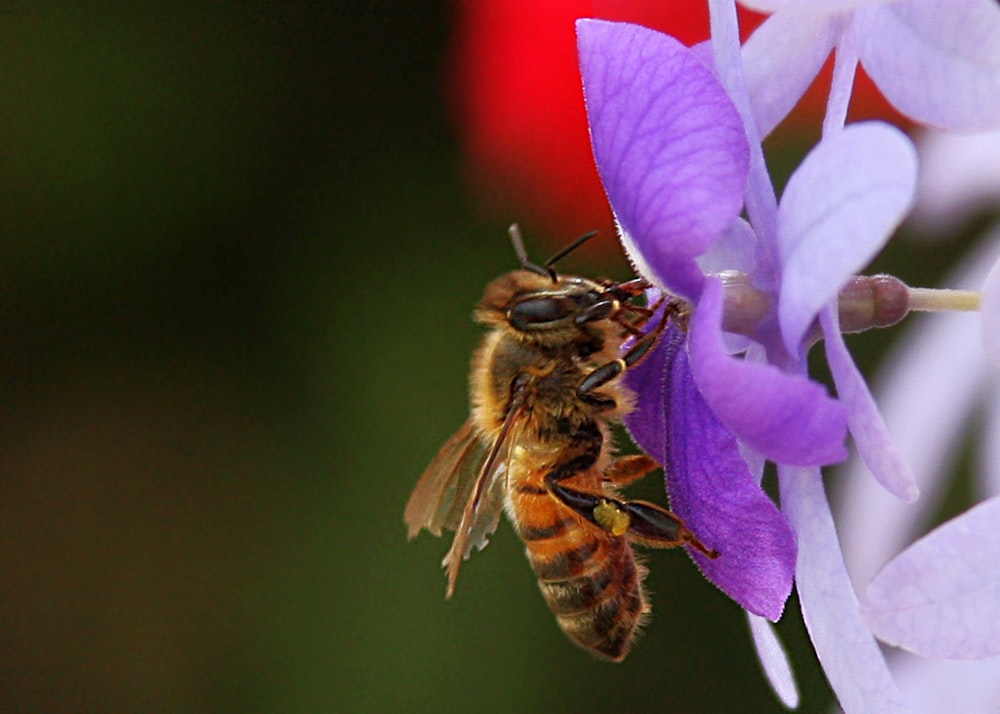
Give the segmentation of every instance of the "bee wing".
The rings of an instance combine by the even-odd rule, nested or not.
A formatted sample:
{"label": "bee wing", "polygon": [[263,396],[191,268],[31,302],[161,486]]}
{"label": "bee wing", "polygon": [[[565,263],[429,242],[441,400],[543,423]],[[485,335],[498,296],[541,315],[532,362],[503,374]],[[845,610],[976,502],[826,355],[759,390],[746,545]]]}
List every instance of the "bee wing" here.
{"label": "bee wing", "polygon": [[414,538],[421,528],[425,528],[435,536],[440,536],[442,529],[457,530],[466,504],[480,474],[489,452],[487,445],[478,435],[470,419],[443,446],[422,475],[409,500],[404,513],[404,519],[408,526],[408,538]]}
{"label": "bee wing", "polygon": [[481,551],[487,544],[488,538],[496,529],[503,506],[504,487],[509,467],[510,455],[513,446],[517,443],[522,422],[523,404],[520,399],[512,403],[496,440],[489,451],[467,500],[451,546],[442,563],[446,570],[448,581],[446,597],[450,598],[454,591],[461,562],[469,557],[474,546]]}

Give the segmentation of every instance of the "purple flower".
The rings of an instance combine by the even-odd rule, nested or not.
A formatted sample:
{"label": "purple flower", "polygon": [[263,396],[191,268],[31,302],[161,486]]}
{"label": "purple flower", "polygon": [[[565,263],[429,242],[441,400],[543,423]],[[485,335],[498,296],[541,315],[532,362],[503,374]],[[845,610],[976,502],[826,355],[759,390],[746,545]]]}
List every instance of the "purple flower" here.
{"label": "purple flower", "polygon": [[[723,553],[716,562],[693,556],[708,577],[750,612],[777,620],[797,569],[803,598],[815,595],[821,614],[856,605],[837,544],[817,467],[844,459],[846,423],[869,434],[866,452],[888,474],[887,485],[910,497],[909,484],[846,349],[829,349],[831,366],[847,387],[847,409],[804,375],[805,334],[816,319],[836,320],[828,307],[852,273],[867,263],[909,209],[915,180],[914,152],[903,135],[885,125],[860,125],[820,145],[793,176],[779,210],[767,179],[753,174],[755,157],[745,137],[753,134],[712,72],[694,53],[664,35],[635,26],[583,20],[578,25],[581,65],[595,156],[627,250],[638,271],[691,304],[689,335],[673,330],[629,378],[640,399],[628,426],[641,446],[665,463],[672,507],[707,544]],[[770,297],[772,310],[759,326],[743,360],[730,356],[722,332],[724,293],[720,279],[705,275],[697,261],[708,253],[750,256],[752,283]],[[851,643],[850,663],[830,665],[836,679],[855,677],[882,661],[869,632],[857,616],[839,633],[813,620],[817,649],[844,654]],[[812,555],[797,557],[788,522],[757,486],[764,458],[779,463],[783,498],[796,533]],[[779,654],[761,656],[787,701],[794,701],[794,686]],[[740,229],[737,214],[745,192],[754,230]],[[774,644],[765,627],[751,620],[757,642]]]}
{"label": "purple flower", "polygon": [[[766,365],[733,359],[724,349],[721,331],[722,283],[704,275],[697,261],[737,218],[746,182],[748,151],[741,117],[712,73],[690,50],[667,36],[633,25],[588,20],[577,23],[581,65],[595,157],[629,254],[640,272],[693,304],[689,338],[674,327],[628,379],[639,396],[638,410],[627,422],[638,443],[665,464],[672,507],[706,544],[723,554],[715,561],[693,556],[709,578],[749,611],[777,620],[791,589],[796,544],[786,521],[766,495],[740,453],[737,437],[762,453],[778,452],[801,463],[824,463],[843,459],[844,415],[819,386]],[[798,423],[793,415],[810,417]]]}
{"label": "purple flower", "polygon": [[[1000,8],[991,0],[959,0],[946,6],[914,0],[754,0],[745,4],[776,12],[740,51],[733,0],[709,0],[714,40],[692,51],[660,34],[636,26],[590,21],[578,23],[580,58],[594,153],[629,256],[638,271],[688,304],[688,316],[671,325],[653,353],[627,375],[639,401],[627,424],[640,445],[664,462],[672,507],[704,541],[723,555],[715,561],[692,555],[709,578],[747,609],[761,661],[781,699],[791,706],[798,698],[783,651],[765,619],[779,617],[794,574],[807,627],[832,687],[845,711],[901,711],[905,704],[871,632],[891,642],[954,656],[982,656],[994,652],[990,636],[935,631],[940,617],[980,622],[999,613],[994,555],[960,553],[948,543],[957,538],[969,548],[973,537],[995,547],[997,503],[991,500],[907,550],[872,586],[862,615],[840,549],[819,466],[842,460],[847,427],[867,468],[885,491],[906,502],[918,497],[917,480],[894,442],[839,332],[837,294],[879,251],[913,204],[917,155],[906,136],[880,122],[843,126],[859,60],[896,107],[917,121],[953,129],[989,128],[1000,124]],[[759,141],[783,119],[835,47],[836,65],[822,140],[793,174],[778,205]],[[719,270],[740,269],[765,304],[738,340],[722,330],[735,322]],[[838,400],[806,377],[805,356],[819,323]],[[987,345],[1000,355],[1000,267],[986,283],[983,314]],[[949,563],[958,563],[961,584],[936,583],[913,600],[907,590]],[[778,464],[781,511],[757,487],[764,459]],[[737,217],[744,205],[750,224]]]}

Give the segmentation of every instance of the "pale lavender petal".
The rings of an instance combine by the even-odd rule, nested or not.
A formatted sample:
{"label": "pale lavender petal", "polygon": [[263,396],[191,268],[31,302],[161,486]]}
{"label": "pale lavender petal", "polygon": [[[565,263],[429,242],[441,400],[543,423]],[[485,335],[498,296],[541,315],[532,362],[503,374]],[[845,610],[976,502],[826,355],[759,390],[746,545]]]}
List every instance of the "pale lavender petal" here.
{"label": "pale lavender petal", "polygon": [[818,468],[797,468],[778,465],[781,501],[798,537],[799,555],[796,571],[796,585],[804,620],[822,667],[844,712],[877,712],[881,714],[908,711],[892,678],[877,644],[860,616],[858,602],[844,566],[833,521],[827,502],[821,473]]}
{"label": "pale lavender petal", "polygon": [[828,395],[823,387],[803,376],[786,373],[771,365],[753,363],[728,356],[722,339],[721,322],[723,299],[722,283],[716,278],[709,278],[691,321],[690,338],[691,366],[700,391],[714,412],[742,441],[771,460],[785,464],[812,465],[832,463],[846,459],[846,413],[842,405]]}
{"label": "pale lavender petal", "polygon": [[840,401],[846,406],[849,427],[860,455],[877,481],[893,494],[905,502],[914,502],[920,494],[912,472],[893,440],[863,376],[859,371],[846,347],[834,314],[829,309],[822,312],[820,318],[824,334],[827,359]]}
{"label": "pale lavender petal", "polygon": [[[722,274],[740,273],[744,276],[753,276],[756,272],[760,247],[755,234],[749,224],[743,218],[737,218],[719,237],[709,250],[696,261],[705,274]],[[753,343],[747,336],[733,332],[724,332],[725,349],[730,355],[746,351]],[[724,280],[730,279],[724,275]]]}
{"label": "pale lavender petal", "polygon": [[986,400],[987,408],[983,417],[983,430],[979,437],[979,450],[977,461],[975,495],[979,500],[1000,495],[1000,384],[994,371],[994,383],[990,385]]}
{"label": "pale lavender petal", "polygon": [[982,287],[982,298],[980,311],[983,339],[987,353],[994,364],[1000,365],[1000,260],[991,269]]}
{"label": "pale lavender petal", "polygon": [[719,273],[725,271],[738,271],[751,276],[756,270],[756,259],[758,248],[756,236],[748,223],[743,218],[737,218],[723,231],[707,252],[698,258],[697,262],[703,273]]}
{"label": "pale lavender petal", "polygon": [[887,565],[869,585],[862,605],[864,617],[877,638],[926,657],[973,659],[1000,656],[1000,496],[978,505],[920,539]]}
{"label": "pale lavender petal", "polygon": [[883,246],[912,203],[916,180],[916,153],[909,139],[895,128],[879,122],[868,122],[850,126],[821,141],[809,154],[789,180],[779,207],[779,245],[784,269],[779,299],[778,314],[786,347],[792,354],[798,354],[801,341],[822,307],[834,298],[852,274],[865,267]]}
{"label": "pale lavender petal", "polygon": [[923,131],[917,139],[920,169],[916,202],[912,216],[912,224],[929,238],[938,239],[949,234],[954,222],[963,221],[976,212],[996,206],[1000,199],[1000,130],[988,132],[965,135],[939,131]]}
{"label": "pale lavender petal", "polygon": [[763,12],[777,12],[783,10],[792,10],[804,13],[831,14],[841,11],[873,4],[879,4],[887,0],[740,0],[740,4],[746,7]]}
{"label": "pale lavender petal", "polygon": [[[963,450],[963,433],[975,417],[977,401],[992,392],[984,387],[1000,383],[995,370],[982,351],[978,316],[970,313],[918,315],[907,321],[896,347],[890,352],[876,378],[874,391],[882,414],[899,449],[913,471],[921,496],[914,504],[904,504],[869,477],[868,468],[855,458],[838,476],[840,498],[836,510],[845,558],[855,582],[862,586],[868,583],[879,569],[915,539],[930,517],[938,511],[949,481],[941,476],[952,472]],[[996,260],[1000,231],[993,240],[965,258],[959,268],[943,278],[942,285],[971,289],[981,284],[988,267]],[[869,535],[877,529],[878,539]]]}
{"label": "pale lavender petal", "polygon": [[799,702],[799,695],[795,680],[786,652],[771,623],[765,619],[748,612],[746,614],[760,663],[775,694],[788,709],[796,709]]}
{"label": "pale lavender petal", "polygon": [[[710,69],[686,47],[667,35],[635,25],[594,20],[577,21],[578,48],[593,149],[600,175],[620,226],[647,265],[664,285],[690,293],[694,258],[702,254],[739,213],[747,175],[749,150],[740,116]],[[679,271],[681,286],[673,278]]]}
{"label": "pale lavender petal", "polygon": [[1000,5],[994,0],[950,0],[946,3],[906,0],[859,10],[855,20],[862,29],[860,55],[863,66],[890,102],[903,113],[919,122],[940,128],[964,131],[973,131],[1000,128]]}
{"label": "pale lavender petal", "polygon": [[833,48],[834,36],[830,16],[822,13],[778,13],[767,19],[744,44],[742,50],[744,77],[753,115],[762,138],[767,136],[789,113],[815,78]]}
{"label": "pale lavender petal", "polygon": [[1000,658],[981,660],[952,660],[930,659],[901,652],[892,661],[891,666],[895,679],[911,706],[911,714],[939,714],[943,712],[966,713],[986,712],[993,713],[1000,711]]}
{"label": "pale lavender petal", "polygon": [[735,438],[714,416],[695,387],[684,346],[685,332],[672,324],[649,356],[637,368],[627,373],[628,384],[639,396],[639,408],[625,420],[638,444],[664,464],[671,509],[707,546],[721,553],[714,561],[689,547],[689,552],[707,578],[747,610],[777,621],[791,589],[795,558],[795,538],[778,508],[761,489],[740,455]]}

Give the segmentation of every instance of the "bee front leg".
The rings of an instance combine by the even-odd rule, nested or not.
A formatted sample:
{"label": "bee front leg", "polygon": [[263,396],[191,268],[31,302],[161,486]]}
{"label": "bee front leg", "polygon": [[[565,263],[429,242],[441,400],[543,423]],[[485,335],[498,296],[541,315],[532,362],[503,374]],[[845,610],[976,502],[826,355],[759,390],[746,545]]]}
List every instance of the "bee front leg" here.
{"label": "bee front leg", "polygon": [[642,359],[655,343],[660,334],[658,330],[654,330],[636,341],[623,356],[611,362],[606,363],[592,370],[583,380],[577,388],[577,396],[586,401],[604,398],[592,393],[597,389],[606,384]]}

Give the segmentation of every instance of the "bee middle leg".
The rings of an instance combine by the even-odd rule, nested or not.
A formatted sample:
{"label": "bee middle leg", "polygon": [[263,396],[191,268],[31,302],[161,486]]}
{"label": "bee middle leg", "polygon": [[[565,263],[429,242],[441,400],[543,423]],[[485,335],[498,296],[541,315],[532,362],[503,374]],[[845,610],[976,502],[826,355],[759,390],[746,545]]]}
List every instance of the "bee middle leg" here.
{"label": "bee middle leg", "polygon": [[661,467],[654,459],[644,454],[636,454],[619,457],[609,466],[605,470],[602,475],[604,480],[616,486],[625,487]]}

